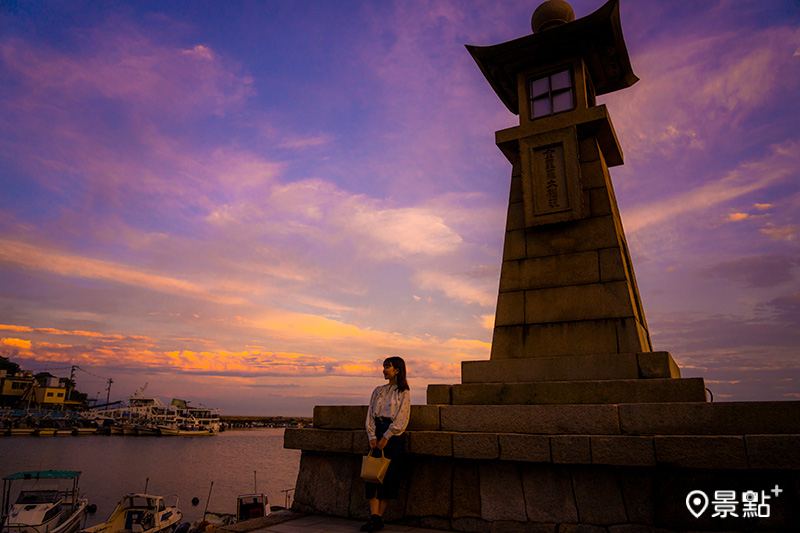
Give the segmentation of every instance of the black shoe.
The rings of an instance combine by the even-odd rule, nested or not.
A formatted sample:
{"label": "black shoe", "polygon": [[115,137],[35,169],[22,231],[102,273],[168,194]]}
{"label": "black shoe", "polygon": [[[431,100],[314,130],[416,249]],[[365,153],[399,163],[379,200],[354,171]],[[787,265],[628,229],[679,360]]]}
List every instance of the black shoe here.
{"label": "black shoe", "polygon": [[383,529],[384,528],[384,524],[381,516],[377,515],[373,515],[371,519],[372,521],[373,526],[373,530],[371,531],[379,531]]}
{"label": "black shoe", "polygon": [[366,523],[361,526],[360,531],[370,533],[374,531],[373,522],[372,518],[370,518]]}

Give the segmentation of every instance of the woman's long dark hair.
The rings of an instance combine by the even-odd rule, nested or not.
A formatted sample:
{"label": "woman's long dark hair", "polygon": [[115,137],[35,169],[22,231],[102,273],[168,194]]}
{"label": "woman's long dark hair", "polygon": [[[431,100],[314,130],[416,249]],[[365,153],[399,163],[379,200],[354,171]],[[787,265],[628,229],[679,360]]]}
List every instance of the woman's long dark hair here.
{"label": "woman's long dark hair", "polygon": [[409,386],[406,378],[407,374],[405,361],[400,356],[393,356],[385,359],[384,364],[388,363],[398,371],[397,376],[397,386],[399,391],[409,390]]}

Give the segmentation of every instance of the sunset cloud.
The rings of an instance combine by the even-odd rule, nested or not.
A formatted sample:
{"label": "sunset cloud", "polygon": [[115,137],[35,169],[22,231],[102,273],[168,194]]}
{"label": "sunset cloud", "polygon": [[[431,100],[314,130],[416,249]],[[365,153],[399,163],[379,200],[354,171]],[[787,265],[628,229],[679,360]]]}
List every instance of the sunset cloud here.
{"label": "sunset cloud", "polygon": [[[409,361],[413,403],[424,403],[427,383],[458,383],[461,361],[489,359],[512,168],[494,143],[494,131],[520,123],[499,99],[463,45],[490,45],[529,35],[532,4],[512,0],[501,7],[487,0],[382,2],[318,3],[312,13],[292,2],[276,0],[268,15],[226,3],[226,24],[205,5],[188,11],[168,2],[145,9],[124,0],[109,6],[52,4],[45,10],[5,10],[0,52],[0,349],[31,370],[76,368],[79,389],[96,397],[113,377],[112,399],[125,397],[148,382],[152,394],[194,397],[236,413],[309,414],[315,404],[360,404],[382,380],[380,365],[386,355],[397,354]],[[797,262],[800,148],[796,119],[800,114],[800,36],[797,5],[734,1],[719,3],[623,2],[621,14],[630,61],[640,81],[628,89],[597,98],[608,109],[626,161],[611,174],[654,344],[671,352],[685,372],[709,379],[717,399],[780,399],[796,389],[800,280]],[[576,17],[584,16],[598,6],[575,0]]]}

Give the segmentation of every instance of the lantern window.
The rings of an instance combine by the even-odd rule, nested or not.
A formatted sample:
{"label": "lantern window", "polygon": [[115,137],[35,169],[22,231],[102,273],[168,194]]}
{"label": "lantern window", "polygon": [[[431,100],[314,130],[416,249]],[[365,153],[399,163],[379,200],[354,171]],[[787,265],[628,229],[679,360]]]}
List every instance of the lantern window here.
{"label": "lantern window", "polygon": [[575,108],[573,84],[570,69],[565,69],[546,76],[530,79],[530,107],[532,119],[548,116],[558,113],[571,110]]}

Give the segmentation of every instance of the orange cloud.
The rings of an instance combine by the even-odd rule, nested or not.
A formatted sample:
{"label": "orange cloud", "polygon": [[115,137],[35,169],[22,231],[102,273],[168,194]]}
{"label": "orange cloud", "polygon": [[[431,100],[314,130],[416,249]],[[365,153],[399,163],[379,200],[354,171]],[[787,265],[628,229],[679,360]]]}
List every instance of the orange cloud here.
{"label": "orange cloud", "polygon": [[26,349],[30,349],[31,345],[31,341],[21,339],[13,338],[0,338],[0,343],[9,346]]}
{"label": "orange cloud", "polygon": [[88,258],[66,252],[44,248],[22,242],[0,239],[0,259],[16,263],[30,269],[49,271],[61,276],[94,279],[117,282],[166,293],[229,304],[236,304],[245,302],[242,298],[220,295],[205,287],[183,280],[140,270],[129,266],[102,260]]}
{"label": "orange cloud", "polygon": [[791,241],[797,236],[800,231],[800,226],[794,225],[789,225],[782,227],[777,227],[773,224],[769,223],[766,227],[759,230],[762,233],[776,240]]}

